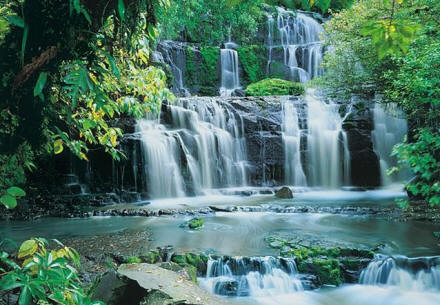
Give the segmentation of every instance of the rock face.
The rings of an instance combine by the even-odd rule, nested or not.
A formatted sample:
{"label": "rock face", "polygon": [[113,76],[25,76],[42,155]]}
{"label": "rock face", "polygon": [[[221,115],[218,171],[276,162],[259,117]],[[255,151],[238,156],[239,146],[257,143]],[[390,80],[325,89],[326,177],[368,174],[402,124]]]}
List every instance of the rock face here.
{"label": "rock face", "polygon": [[144,300],[144,305],[169,305],[173,304],[214,305],[225,305],[230,304],[224,300],[212,295],[200,288],[197,284],[182,277],[178,273],[164,269],[156,265],[146,264],[131,264],[129,265],[121,265],[118,270],[118,273],[137,283],[137,284],[148,292]]}

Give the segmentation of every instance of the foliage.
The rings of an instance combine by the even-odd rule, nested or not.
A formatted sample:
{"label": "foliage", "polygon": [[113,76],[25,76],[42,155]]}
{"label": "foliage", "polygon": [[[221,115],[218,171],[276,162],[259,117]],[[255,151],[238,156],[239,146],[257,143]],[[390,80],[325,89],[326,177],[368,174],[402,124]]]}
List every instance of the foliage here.
{"label": "foliage", "polygon": [[120,118],[129,116],[138,118],[149,112],[157,111],[163,99],[172,97],[166,87],[165,73],[149,64],[150,49],[157,37],[155,27],[155,11],[166,6],[167,0],[142,1],[138,0],[129,2],[120,0],[87,2],[83,1],[43,0],[28,1],[0,0],[0,76],[0,94],[3,98],[0,102],[0,190],[25,183],[25,171],[33,168],[36,159],[49,154],[62,153],[66,147],[81,159],[86,160],[89,149],[104,149],[116,159],[122,157],[117,144],[123,132],[116,126]]}
{"label": "foliage", "polygon": [[431,206],[440,205],[440,136],[438,128],[437,132],[427,129],[420,129],[415,137],[415,141],[411,143],[406,142],[396,145],[393,151],[393,154],[399,156],[399,167],[409,167],[417,176],[416,180],[410,183],[407,187],[407,189],[412,195],[426,199]]}
{"label": "foliage", "polygon": [[218,86],[219,80],[217,71],[218,67],[220,52],[219,48],[206,46],[200,48],[201,60],[199,76],[200,83],[200,87],[199,92],[203,95],[215,95],[218,93],[214,91]]}
{"label": "foliage", "polygon": [[343,9],[347,8],[355,1],[351,0],[268,0],[267,3],[271,5],[275,5],[282,6],[286,7],[290,9],[300,9],[307,10],[318,11],[323,14],[334,11],[339,11]]}
{"label": "foliage", "polygon": [[130,264],[132,264],[141,263],[142,261],[139,257],[135,256],[130,256],[125,258],[125,263]]}
{"label": "foliage", "polygon": [[237,43],[244,44],[249,43],[251,38],[255,36],[264,17],[264,12],[261,8],[262,0],[242,0],[235,3],[230,3],[226,0],[213,1],[211,0],[173,0],[169,9],[165,10],[160,10],[158,18],[160,31],[160,36],[164,39],[181,40],[189,42],[193,42],[202,43],[206,45],[218,45],[232,37]]}
{"label": "foliage", "polygon": [[303,84],[280,79],[264,79],[264,80],[251,84],[245,89],[246,95],[253,96],[260,96],[283,95],[300,95],[304,94],[305,90]]}
{"label": "foliage", "polygon": [[74,304],[95,305],[104,303],[97,301],[92,301],[82,288],[82,284],[79,279],[77,270],[71,264],[79,267],[79,255],[74,249],[67,247],[55,240],[57,247],[53,249],[49,249],[47,240],[40,238],[35,238],[23,242],[18,251],[16,258],[12,258],[7,252],[2,251],[0,255],[0,260],[6,269],[1,269],[2,274],[0,281],[1,292],[5,293],[19,290],[20,293],[18,301],[18,305],[37,304],[48,304],[52,303],[69,305]]}
{"label": "foliage", "polygon": [[244,71],[244,76],[243,83],[253,83],[257,82],[261,80],[266,77],[267,52],[265,46],[251,45],[248,46],[244,46],[237,48],[239,59]]}

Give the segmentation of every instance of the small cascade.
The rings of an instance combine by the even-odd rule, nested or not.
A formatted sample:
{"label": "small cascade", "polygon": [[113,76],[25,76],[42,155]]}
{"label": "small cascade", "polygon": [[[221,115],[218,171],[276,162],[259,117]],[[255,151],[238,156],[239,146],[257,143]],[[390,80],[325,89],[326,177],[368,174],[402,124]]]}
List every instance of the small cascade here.
{"label": "small cascade", "polygon": [[273,15],[268,14],[268,29],[267,44],[269,49],[268,54],[267,74],[270,75],[272,71],[272,65],[275,61],[274,56],[274,52],[276,48],[283,48],[283,63],[288,69],[288,80],[304,82],[322,74],[322,70],[320,66],[322,61],[323,49],[320,35],[323,31],[323,27],[314,19],[301,12],[295,13],[278,6],[276,19]]}
{"label": "small cascade", "polygon": [[241,258],[222,257],[215,259],[210,258],[207,265],[207,272],[206,277],[200,280],[202,287],[211,292],[216,294],[228,296],[249,296],[253,297],[272,296],[292,293],[304,290],[301,281],[296,277],[298,273],[294,260],[281,258],[265,257]]}
{"label": "small cascade", "polygon": [[382,185],[385,186],[394,182],[405,181],[408,177],[408,172],[402,172],[395,176],[391,177],[387,175],[387,170],[397,165],[397,158],[391,156],[393,146],[402,141],[407,132],[407,122],[403,117],[402,111],[398,109],[396,104],[390,104],[386,108],[384,104],[376,103],[373,110],[374,128],[372,132],[374,149],[379,158],[380,162],[381,177]]}
{"label": "small cascade", "polygon": [[308,107],[308,131],[307,144],[308,148],[309,180],[311,186],[334,188],[350,184],[350,154],[348,148],[348,142],[346,133],[342,127],[344,121],[351,112],[347,111],[346,115],[342,118],[339,112],[340,105],[331,102],[327,103],[315,94],[314,90],[308,88],[305,100],[306,99]]}
{"label": "small cascade", "polygon": [[243,186],[247,185],[246,160],[246,142],[244,136],[244,128],[242,119],[229,104],[215,99],[188,99],[179,99],[176,104],[167,106],[170,114],[166,122],[160,123],[156,120],[141,120],[138,124],[138,131],[142,138],[146,179],[148,192],[152,198],[164,198],[203,194],[209,189],[236,186]]}
{"label": "small cascade", "polygon": [[300,186],[306,186],[307,184],[306,177],[301,162],[300,150],[301,132],[299,125],[297,112],[294,103],[287,98],[282,101],[283,123],[283,131],[282,136],[284,145],[285,157],[285,183],[289,185]]}
{"label": "small cascade", "polygon": [[153,60],[157,62],[165,63],[169,65],[171,69],[173,76],[173,92],[181,96],[190,96],[188,89],[184,85],[184,71],[186,64],[186,46],[173,41],[164,41],[159,44],[161,52],[153,52]]}
{"label": "small cascade", "polygon": [[221,79],[220,96],[231,96],[236,89],[240,89],[239,72],[239,67],[238,52],[235,50],[233,48],[235,44],[231,42],[227,42],[229,43],[225,43],[225,48],[220,50],[221,72]]}
{"label": "small cascade", "polygon": [[362,271],[360,279],[360,284],[369,285],[386,285],[397,286],[406,290],[415,290],[420,291],[435,290],[440,291],[440,257],[431,257],[409,258],[402,256],[391,257],[382,255],[377,255],[374,260],[370,263],[366,269]]}

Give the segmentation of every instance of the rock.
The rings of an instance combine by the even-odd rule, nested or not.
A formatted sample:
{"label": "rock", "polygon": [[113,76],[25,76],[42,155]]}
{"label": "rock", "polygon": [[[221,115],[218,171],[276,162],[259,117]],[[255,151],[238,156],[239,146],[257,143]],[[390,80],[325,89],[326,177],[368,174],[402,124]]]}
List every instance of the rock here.
{"label": "rock", "polygon": [[290,199],[294,198],[292,190],[290,188],[285,186],[286,187],[283,187],[276,192],[275,195],[277,198],[286,199]]}
{"label": "rock", "polygon": [[318,277],[314,275],[310,274],[299,274],[297,277],[301,282],[305,290],[314,290],[320,288],[321,284]]}
{"label": "rock", "polygon": [[204,224],[204,220],[201,218],[192,218],[188,223],[188,227],[193,230],[200,229],[202,228]]}
{"label": "rock", "polygon": [[[177,273],[169,270],[164,269],[156,265],[146,264],[134,264],[130,265],[121,265],[117,272],[138,283],[140,287],[148,291],[147,302],[142,304],[155,305],[187,304],[200,305],[225,305],[229,304],[227,301],[210,294],[202,289],[195,283],[186,279]],[[159,301],[153,301],[153,296],[159,294]]]}
{"label": "rock", "polygon": [[231,279],[219,279],[215,284],[214,286],[214,290],[216,294],[224,296],[238,296],[239,288],[239,283],[237,280]]}
{"label": "rock", "polygon": [[138,305],[141,300],[147,295],[147,290],[139,285],[138,282],[123,275],[119,274],[112,270],[104,274],[100,280],[92,295],[92,300],[99,300],[109,305]]}

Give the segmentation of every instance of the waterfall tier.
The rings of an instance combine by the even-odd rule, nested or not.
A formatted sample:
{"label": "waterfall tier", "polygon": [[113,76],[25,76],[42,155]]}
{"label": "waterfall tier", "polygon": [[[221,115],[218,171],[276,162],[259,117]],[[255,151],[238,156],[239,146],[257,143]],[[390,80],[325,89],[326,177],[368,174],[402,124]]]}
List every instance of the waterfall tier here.
{"label": "waterfall tier", "polygon": [[272,257],[234,258],[225,258],[221,257],[217,259],[209,259],[207,266],[207,273],[205,278],[201,279],[201,285],[210,292],[217,294],[231,296],[246,296],[257,297],[292,293],[303,290],[301,282],[297,277],[297,269],[293,259],[279,259]]}
{"label": "waterfall tier", "polygon": [[[220,96],[231,96],[235,90],[240,89],[239,72],[239,64],[238,55],[237,51],[231,48],[220,49],[221,73],[221,79]],[[225,45],[228,47],[230,43]]]}
{"label": "waterfall tier", "polygon": [[138,124],[137,130],[141,136],[144,159],[144,172],[146,176],[146,187],[152,198],[175,197],[194,194],[204,194],[208,189],[224,187],[243,186],[247,184],[246,163],[246,146],[243,129],[243,123],[240,116],[230,105],[219,100],[211,100],[201,103],[194,99],[181,99],[174,105],[168,104],[167,109],[169,117],[163,123],[156,120],[141,120]]}
{"label": "waterfall tier", "polygon": [[397,286],[404,289],[411,290],[440,290],[440,257],[432,257],[410,258],[400,256],[392,257],[381,255],[377,255],[374,261],[372,261],[366,269],[361,272],[360,283],[366,285],[388,285]]}

